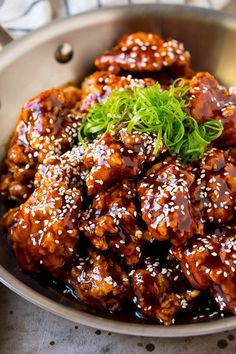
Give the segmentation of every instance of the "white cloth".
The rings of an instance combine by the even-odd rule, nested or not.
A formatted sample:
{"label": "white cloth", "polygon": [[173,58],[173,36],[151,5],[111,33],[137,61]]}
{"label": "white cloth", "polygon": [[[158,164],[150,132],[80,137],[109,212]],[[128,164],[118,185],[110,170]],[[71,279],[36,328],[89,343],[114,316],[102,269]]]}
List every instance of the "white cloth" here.
{"label": "white cloth", "polygon": [[72,15],[77,13],[104,6],[119,5],[141,3],[167,3],[186,4],[195,6],[199,6],[211,8],[219,10],[225,6],[231,1],[227,0],[0,0],[0,25],[7,29],[14,38],[21,36],[46,24],[55,18]]}

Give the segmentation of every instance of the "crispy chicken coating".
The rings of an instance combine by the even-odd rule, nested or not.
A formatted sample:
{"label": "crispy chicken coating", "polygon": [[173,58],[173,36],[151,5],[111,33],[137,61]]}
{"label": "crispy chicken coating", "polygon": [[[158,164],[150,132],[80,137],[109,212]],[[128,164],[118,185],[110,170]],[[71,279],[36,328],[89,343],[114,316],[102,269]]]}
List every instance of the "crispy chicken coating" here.
{"label": "crispy chicken coating", "polygon": [[220,310],[229,311],[236,315],[236,230],[226,229],[220,235],[212,234],[201,237],[193,237],[184,245],[174,249],[173,252],[175,256],[179,261],[182,269],[187,279],[194,288],[208,291],[216,301],[220,309]]}
{"label": "crispy chicken coating", "polygon": [[114,73],[119,73],[120,71],[133,72],[146,72],[159,71],[165,68],[175,67],[176,69],[189,67],[190,55],[188,51],[186,51],[182,43],[178,42],[177,40],[171,39],[164,40],[159,35],[151,33],[138,32],[129,35],[125,35],[112,50],[106,51],[96,58],[95,63],[96,67],[102,70],[107,70]]}
{"label": "crispy chicken coating", "polygon": [[207,72],[199,72],[189,81],[190,89],[188,96],[190,103],[188,107],[189,112],[200,124],[209,119],[214,119],[221,120],[224,127],[224,131],[214,144],[218,147],[221,146],[228,146],[236,144],[236,93],[229,93],[224,87],[220,86],[216,79],[212,75]]}
{"label": "crispy chicken coating", "polygon": [[62,178],[69,179],[71,185],[78,185],[84,186],[86,177],[88,172],[83,162],[84,149],[81,144],[76,145],[70,150],[64,154],[60,156],[56,155],[49,156],[45,159],[43,163],[39,165],[37,172],[35,176],[34,183],[35,187],[39,187],[44,180],[45,176],[49,180],[61,180]]}
{"label": "crispy chicken coating", "polygon": [[86,304],[99,309],[103,308],[112,311],[118,310],[126,299],[128,299],[130,292],[130,285],[127,273],[122,269],[120,265],[109,256],[107,256],[100,254],[96,251],[92,251],[87,259],[81,257],[76,261],[72,268],[67,280],[68,284],[72,287],[79,300]]}
{"label": "crispy chicken coating", "polygon": [[230,157],[230,161],[234,164],[236,164],[236,146],[232,146],[228,151],[228,153]]}
{"label": "crispy chicken coating", "polygon": [[135,185],[134,183],[124,179],[122,182],[115,185],[109,189],[96,195],[89,210],[84,215],[80,228],[91,241],[96,248],[103,250],[110,250],[122,257],[128,265],[133,265],[138,263],[141,256],[143,233],[139,224],[138,216],[134,199],[136,194]]}
{"label": "crispy chicken coating", "polygon": [[82,86],[81,99],[81,106],[80,108],[82,112],[86,112],[96,103],[102,103],[106,101],[110,94],[112,90],[132,90],[135,88],[141,88],[149,86],[155,84],[155,80],[147,78],[143,79],[133,79],[131,75],[119,77],[109,72],[105,71],[100,72],[98,71],[86,78]]}
{"label": "crispy chicken coating", "polygon": [[169,239],[175,245],[181,244],[196,233],[201,235],[203,231],[203,226],[201,222],[199,213],[192,207],[189,192],[190,187],[194,181],[194,175],[181,166],[177,160],[167,160],[153,166],[146,174],[144,178],[138,183],[138,191],[141,202],[142,217],[146,224],[151,235],[156,239],[160,241]]}
{"label": "crispy chicken coating", "polygon": [[209,223],[224,224],[229,222],[233,219],[236,200],[236,166],[234,160],[230,157],[229,153],[215,148],[212,148],[207,150],[197,166],[192,170],[196,175],[196,179],[191,188],[191,199],[195,208],[201,213],[203,221]]}
{"label": "crispy chicken coating", "polygon": [[144,261],[143,265],[138,266],[135,270],[131,271],[131,284],[133,289],[134,295],[133,301],[144,314],[149,317],[155,318],[167,325],[173,324],[175,321],[175,315],[181,311],[187,311],[193,306],[195,298],[199,295],[200,291],[191,289],[191,287],[185,287],[182,274],[179,269],[179,265],[176,261],[169,262],[166,267],[162,267],[159,260],[152,260],[148,256]]}
{"label": "crispy chicken coating", "polygon": [[122,179],[123,178],[132,178],[137,176],[142,172],[144,163],[154,161],[156,157],[164,151],[163,147],[161,145],[157,156],[152,155],[155,143],[155,139],[153,135],[148,133],[133,132],[130,134],[123,128],[114,135],[112,135],[108,132],[97,138],[86,151],[83,158],[85,166],[90,169],[90,171],[86,179],[87,186],[89,195],[94,195],[104,190],[113,183]]}
{"label": "crispy chicken coating", "polygon": [[33,190],[33,180],[39,163],[42,163],[45,158],[48,154],[59,154],[63,153],[73,145],[77,133],[79,117],[76,112],[75,107],[80,97],[79,90],[73,87],[69,87],[64,89],[56,88],[44,91],[34,98],[26,102],[22,108],[14,133],[11,140],[6,162],[7,172],[1,179],[0,186],[0,191],[8,197],[22,202],[27,199]]}
{"label": "crispy chicken coating", "polygon": [[[3,216],[1,220],[1,226],[5,227],[3,228],[7,230],[8,230],[15,224],[17,220],[17,216],[19,211],[19,207],[17,205],[17,207],[9,209]],[[10,239],[10,232],[9,234],[9,241]]]}
{"label": "crispy chicken coating", "polygon": [[25,203],[21,204],[19,208],[5,217],[5,227],[8,227],[9,239],[16,254],[17,260],[20,266],[25,270],[31,272],[36,272],[43,268],[56,276],[60,269],[72,256],[79,236],[78,229],[78,219],[80,215],[81,197],[81,173],[82,165],[81,161],[82,151],[81,146],[59,157],[55,157],[54,163],[48,170],[41,182],[40,186],[34,190],[32,194]]}

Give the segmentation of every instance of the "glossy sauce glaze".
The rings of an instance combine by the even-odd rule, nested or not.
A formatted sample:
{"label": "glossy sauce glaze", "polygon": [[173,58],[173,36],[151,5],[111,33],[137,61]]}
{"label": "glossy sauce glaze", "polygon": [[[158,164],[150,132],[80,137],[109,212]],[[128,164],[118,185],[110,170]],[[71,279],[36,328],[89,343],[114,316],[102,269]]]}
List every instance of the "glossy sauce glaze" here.
{"label": "glossy sauce glaze", "polygon": [[[139,32],[123,37],[114,48],[101,54],[95,61],[98,70],[87,78],[80,89],[74,87],[49,89],[27,102],[23,107],[11,141],[6,161],[5,174],[1,179],[0,188],[3,195],[20,202],[3,217],[3,225],[18,262],[24,272],[31,273],[34,286],[44,292],[45,288],[60,301],[93,313],[123,321],[160,324],[191,323],[219,318],[236,313],[235,265],[236,235],[234,224],[236,197],[236,168],[235,155],[236,127],[236,95],[220,85],[210,73],[194,73],[190,66],[190,55],[181,42],[173,39],[163,39],[156,34]],[[127,105],[121,107],[125,112],[125,119],[134,118],[140,113],[141,131],[125,129],[125,123],[108,129],[101,118],[91,136],[96,137],[96,130],[101,133],[94,139],[77,141],[78,130],[88,118],[95,103],[105,102],[113,89],[126,90],[129,97],[134,97],[133,89],[137,88],[149,93],[154,91],[147,87],[160,80],[158,95],[167,94],[169,100],[173,79],[181,75],[182,79],[175,84],[174,92],[183,81],[189,86],[184,95],[184,108],[178,105],[186,120],[188,112],[199,129],[209,129],[196,123],[206,123],[209,118],[222,121],[224,128],[223,134],[216,140],[204,136],[212,141],[211,146],[205,146],[205,154],[192,164],[187,165],[175,155],[164,138],[169,132],[162,132],[149,118],[152,111],[148,111],[141,105],[134,111]],[[171,130],[180,116],[176,115],[171,125],[162,125]],[[177,93],[172,99],[180,99]],[[188,128],[183,134],[190,134]],[[30,281],[30,276],[23,274]]]}
{"label": "glossy sauce glaze", "polygon": [[153,237],[160,241],[170,239],[173,244],[185,243],[186,239],[197,233],[201,234],[203,230],[202,224],[200,218],[192,207],[189,192],[189,188],[192,184],[194,180],[194,176],[189,172],[185,170],[178,163],[173,164],[168,160],[153,166],[139,184],[138,191],[141,201],[141,206],[142,216],[148,227],[149,232],[151,233]]}

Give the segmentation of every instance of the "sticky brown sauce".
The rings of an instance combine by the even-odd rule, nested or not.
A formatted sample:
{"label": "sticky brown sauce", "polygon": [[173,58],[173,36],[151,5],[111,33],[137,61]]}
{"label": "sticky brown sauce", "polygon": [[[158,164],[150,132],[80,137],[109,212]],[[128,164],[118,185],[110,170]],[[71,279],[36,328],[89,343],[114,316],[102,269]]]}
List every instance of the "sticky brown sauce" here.
{"label": "sticky brown sauce", "polygon": [[[7,241],[6,235],[2,234],[2,230],[0,230],[2,235],[0,245],[1,249],[5,252],[10,255],[10,272],[12,272],[14,276],[22,281],[38,292],[52,299],[57,302],[69,307],[106,318],[129,323],[150,324],[159,324],[159,321],[154,319],[148,318],[139,311],[137,309],[131,301],[127,301],[119,312],[114,313],[102,310],[92,308],[81,303],[80,303],[72,289],[58,280],[53,278],[45,272],[43,272],[38,275],[30,275],[21,270],[17,264],[13,251]],[[185,313],[177,314],[175,324],[187,324],[212,321],[223,317],[229,317],[230,315],[219,311],[215,301],[211,299],[207,293],[202,293],[199,297],[193,309]],[[147,254],[153,256],[166,257],[169,247],[168,242],[163,242],[163,247],[161,248],[150,245],[145,248],[144,255]],[[0,217],[3,213],[15,204],[8,201],[3,203],[2,204],[0,199],[1,210],[0,211]],[[81,243],[86,242],[82,237]],[[86,248],[82,243],[80,247]],[[4,203],[4,211],[2,206]]]}

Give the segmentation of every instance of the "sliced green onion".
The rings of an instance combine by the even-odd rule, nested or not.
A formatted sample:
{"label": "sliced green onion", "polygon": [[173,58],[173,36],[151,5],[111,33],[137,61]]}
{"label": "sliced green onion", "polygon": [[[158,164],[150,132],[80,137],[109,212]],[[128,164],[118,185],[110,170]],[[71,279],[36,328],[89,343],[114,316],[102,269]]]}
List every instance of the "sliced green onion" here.
{"label": "sliced green onion", "polygon": [[200,126],[195,119],[189,115],[187,111],[188,101],[185,96],[190,88],[186,85],[181,85],[182,79],[178,79],[169,90],[162,90],[160,84],[156,83],[155,85],[144,88],[137,88],[132,91],[113,91],[105,103],[100,103],[96,104],[92,107],[83,121],[79,130],[78,135],[79,141],[86,145],[86,140],[93,140],[99,135],[108,132],[113,135],[116,130],[122,127],[126,128],[129,133],[133,131],[147,132],[152,133],[157,136],[154,151],[156,155],[162,141],[169,152],[174,155],[178,154],[184,163],[193,162],[202,156],[207,146],[221,135],[223,129],[222,122],[215,120],[208,120]]}

